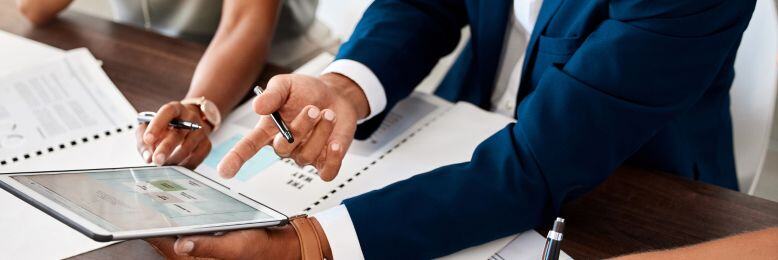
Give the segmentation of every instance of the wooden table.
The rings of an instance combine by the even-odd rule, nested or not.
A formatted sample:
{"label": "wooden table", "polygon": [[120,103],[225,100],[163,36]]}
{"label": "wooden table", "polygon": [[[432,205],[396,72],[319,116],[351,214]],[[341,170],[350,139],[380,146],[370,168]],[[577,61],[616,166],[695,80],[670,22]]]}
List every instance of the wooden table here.
{"label": "wooden table", "polygon": [[[619,170],[595,191],[565,206],[560,214],[568,220],[563,250],[575,258],[585,259],[609,257],[632,252],[676,247],[701,242],[734,234],[778,225],[778,203],[661,173],[624,167]],[[174,39],[75,13],[66,13],[51,25],[41,28],[33,28],[16,13],[12,0],[0,0],[0,29],[63,49],[86,47],[99,59],[104,62],[104,70],[137,110],[154,110],[165,102],[181,98],[185,93],[197,62],[205,49],[202,45]],[[75,259],[114,259],[159,258],[143,241],[129,241],[80,255]],[[287,70],[270,65],[263,75],[267,77]]]}

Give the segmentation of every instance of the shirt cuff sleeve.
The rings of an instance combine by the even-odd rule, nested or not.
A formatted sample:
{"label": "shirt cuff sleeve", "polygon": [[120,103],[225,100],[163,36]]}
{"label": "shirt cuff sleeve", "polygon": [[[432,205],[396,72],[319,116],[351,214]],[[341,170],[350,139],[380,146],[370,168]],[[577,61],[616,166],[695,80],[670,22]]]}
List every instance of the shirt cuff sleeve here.
{"label": "shirt cuff sleeve", "polygon": [[367,99],[370,110],[370,114],[366,118],[362,119],[359,123],[363,122],[382,112],[386,108],[387,100],[384,88],[379,80],[370,68],[357,61],[346,59],[339,59],[330,64],[321,74],[332,73],[340,74],[354,81],[363,91]]}
{"label": "shirt cuff sleeve", "polygon": [[351,219],[346,207],[342,204],[337,206],[315,214],[313,215],[320,224],[328,240],[334,259],[364,259],[357,235]]}

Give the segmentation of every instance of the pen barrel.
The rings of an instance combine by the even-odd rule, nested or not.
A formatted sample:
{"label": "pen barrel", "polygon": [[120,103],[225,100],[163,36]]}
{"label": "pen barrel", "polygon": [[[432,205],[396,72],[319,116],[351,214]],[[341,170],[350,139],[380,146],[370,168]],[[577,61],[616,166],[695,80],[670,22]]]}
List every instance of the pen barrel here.
{"label": "pen barrel", "polygon": [[559,258],[561,247],[561,242],[556,240],[550,239],[548,239],[545,247],[543,252],[542,259],[545,260],[558,260]]}
{"label": "pen barrel", "polygon": [[280,113],[274,111],[271,115],[272,120],[276,125],[282,135],[287,141],[288,143],[292,143],[294,142],[294,138],[292,134],[289,130],[287,126],[281,118]]}
{"label": "pen barrel", "polygon": [[543,251],[542,260],[549,260],[552,253],[550,252],[551,246],[550,248],[551,241],[552,240],[548,239],[547,240],[544,247]]}

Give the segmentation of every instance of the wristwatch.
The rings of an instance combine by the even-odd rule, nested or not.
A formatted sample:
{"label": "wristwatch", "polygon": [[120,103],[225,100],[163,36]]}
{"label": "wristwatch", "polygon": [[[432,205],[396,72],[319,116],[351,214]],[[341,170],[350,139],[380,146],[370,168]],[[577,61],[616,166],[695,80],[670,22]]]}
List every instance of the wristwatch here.
{"label": "wristwatch", "polygon": [[195,105],[199,107],[202,116],[204,121],[212,126],[212,131],[216,131],[220,125],[221,121],[221,115],[219,110],[217,106],[211,101],[202,96],[203,97],[187,98],[180,101],[181,104],[186,105]]}

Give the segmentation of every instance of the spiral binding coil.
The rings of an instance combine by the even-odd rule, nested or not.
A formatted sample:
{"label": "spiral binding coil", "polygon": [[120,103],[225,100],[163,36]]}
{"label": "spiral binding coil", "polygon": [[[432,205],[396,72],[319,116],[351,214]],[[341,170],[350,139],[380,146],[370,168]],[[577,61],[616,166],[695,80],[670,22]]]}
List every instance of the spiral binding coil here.
{"label": "spiral binding coil", "polygon": [[64,150],[70,147],[76,147],[79,143],[84,144],[89,142],[98,140],[104,137],[109,137],[112,135],[119,134],[126,130],[131,131],[134,127],[134,125],[130,124],[125,127],[118,127],[115,129],[107,130],[102,133],[95,134],[91,136],[86,136],[79,138],[74,139],[69,142],[62,143],[42,149],[5,159],[0,160],[0,167],[4,166],[9,165],[31,159],[37,157],[43,156],[45,154],[53,153],[60,150]]}

